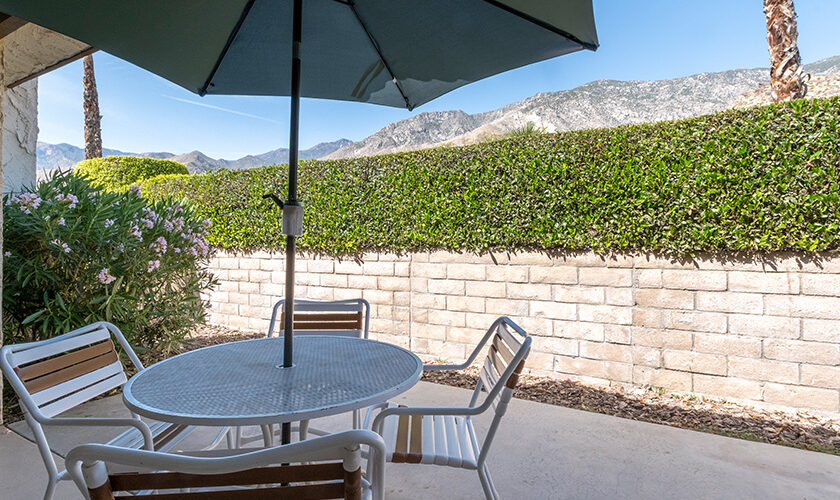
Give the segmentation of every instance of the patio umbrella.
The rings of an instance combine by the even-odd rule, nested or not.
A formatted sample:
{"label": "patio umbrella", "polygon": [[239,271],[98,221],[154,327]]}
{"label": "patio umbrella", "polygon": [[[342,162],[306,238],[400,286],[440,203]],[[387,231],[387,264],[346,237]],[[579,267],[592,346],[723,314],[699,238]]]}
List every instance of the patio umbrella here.
{"label": "patio umbrella", "polygon": [[291,95],[291,115],[288,193],[285,201],[269,194],[283,209],[283,232],[286,236],[286,258],[284,366],[292,366],[295,238],[301,234],[303,208],[297,198],[299,100],[301,96],[363,102],[412,109],[461,86],[507,70],[584,49],[595,50],[598,44],[591,0],[307,0],[161,0],[133,1],[93,0],[70,2],[63,0],[0,0],[0,12],[30,21],[76,39],[142,67],[197,94]]}

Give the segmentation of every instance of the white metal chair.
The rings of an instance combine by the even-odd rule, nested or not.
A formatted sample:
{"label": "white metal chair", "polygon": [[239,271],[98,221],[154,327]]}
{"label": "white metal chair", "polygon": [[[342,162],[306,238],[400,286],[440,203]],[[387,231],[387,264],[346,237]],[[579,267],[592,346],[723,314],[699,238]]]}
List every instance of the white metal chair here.
{"label": "white metal chair", "polygon": [[[294,335],[333,335],[368,338],[370,318],[370,304],[364,298],[330,301],[322,301],[295,299],[294,326]],[[284,310],[285,299],[281,299],[274,305],[267,335],[268,338],[274,337],[275,327],[279,315],[279,323],[276,336],[284,336],[285,315]],[[241,428],[237,428],[235,440],[238,446],[261,437],[265,440],[272,434],[267,425],[263,426],[261,435],[241,436]],[[297,427],[300,439],[304,440],[310,432],[317,435],[324,435],[328,432],[310,428],[308,420],[303,420]],[[361,410],[354,410],[352,428],[360,429],[361,417]]]}
{"label": "white metal chair", "polygon": [[[114,499],[114,492],[135,492],[138,497],[190,499],[288,498],[327,499],[336,498],[359,499],[363,497],[379,500],[384,498],[384,468],[385,444],[380,436],[368,430],[353,430],[295,443],[251,452],[220,450],[229,456],[203,456],[199,454],[171,454],[93,444],[81,445],[71,450],[66,457],[67,470],[86,498],[97,500]],[[362,459],[361,446],[366,446],[373,452],[368,454],[367,480],[362,477]],[[109,474],[105,463],[133,471],[129,473]],[[177,490],[167,494],[160,490]],[[249,486],[260,489],[242,489]]]}
{"label": "white metal chair", "polygon": [[[494,485],[486,461],[488,452],[512,395],[530,349],[531,339],[524,330],[506,317],[500,317],[492,325],[466,361],[459,365],[425,365],[424,370],[460,370],[469,367],[478,356],[486,344],[490,343],[486,359],[480,371],[480,377],[468,405],[460,408],[415,408],[399,406],[393,403],[385,403],[377,407],[382,410],[376,415],[371,428],[383,436],[386,443],[388,461],[398,463],[415,463],[441,465],[477,470],[485,495],[489,499],[499,498],[499,494]],[[492,408],[494,413],[484,440],[479,441],[471,418]],[[365,423],[366,428],[376,407],[369,411]],[[478,404],[482,391],[487,391],[487,396]]]}
{"label": "white metal chair", "polygon": [[[18,396],[26,420],[32,431],[48,472],[49,480],[44,499],[50,499],[58,482],[69,478],[66,470],[59,472],[42,426],[52,425],[73,426],[106,426],[129,427],[129,429],[110,441],[111,445],[152,450],[169,450],[192,431],[193,427],[157,422],[146,424],[134,413],[125,418],[56,417],[60,414],[122,385],[127,378],[113,341],[115,339],[137,369],[142,371],[143,365],[119,329],[111,323],[97,322],[62,335],[41,341],[4,346],[0,351],[0,368]],[[223,430],[210,447],[216,446],[225,435]]]}

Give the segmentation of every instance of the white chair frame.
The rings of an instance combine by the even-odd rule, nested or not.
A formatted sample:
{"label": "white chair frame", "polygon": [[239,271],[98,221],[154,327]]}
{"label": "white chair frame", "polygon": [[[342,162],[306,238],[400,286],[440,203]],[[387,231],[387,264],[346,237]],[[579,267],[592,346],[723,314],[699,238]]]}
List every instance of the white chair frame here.
{"label": "white chair frame", "polygon": [[358,471],[362,463],[361,446],[368,446],[367,480],[361,479],[365,494],[375,500],[384,500],[384,483],[385,443],[379,435],[368,430],[352,430],[285,445],[253,451],[233,450],[220,450],[216,452],[171,454],[96,444],[81,445],[71,450],[66,457],[67,470],[85,498],[89,498],[88,489],[100,487],[109,479],[104,462],[142,471],[168,471],[192,474],[222,474],[243,471],[267,465],[323,461],[335,459],[343,460],[344,471],[351,472]]}
{"label": "white chair frame", "polygon": [[[123,385],[127,379],[122,363],[114,353],[107,353],[114,360],[106,366],[98,368],[34,393],[30,393],[19,374],[20,366],[43,361],[106,341],[115,339],[138,371],[143,370],[143,365],[120,330],[113,324],[106,322],[97,322],[75,330],[46,340],[3,346],[0,350],[0,368],[17,395],[27,423],[31,429],[48,473],[48,483],[44,498],[50,500],[59,481],[69,479],[67,470],[59,471],[44,431],[44,426],[52,425],[71,426],[86,426],[131,427],[110,442],[153,450],[156,436],[161,437],[168,431],[166,442],[160,449],[169,450],[195,428],[191,427],[178,428],[161,423],[152,423],[151,427],[132,411],[129,418],[55,417],[59,414]],[[216,447],[227,433],[224,429],[208,448]]]}
{"label": "white chair frame", "polygon": [[[383,436],[388,446],[388,460],[393,461],[394,442],[397,432],[394,418],[390,419],[392,425],[386,426],[387,416],[446,416],[461,417],[469,440],[455,445],[467,450],[469,454],[477,452],[477,456],[467,457],[457,466],[467,469],[476,469],[487,499],[500,499],[486,463],[487,455],[503,416],[512,397],[514,388],[530,350],[531,338],[526,332],[507,317],[499,317],[491,326],[465,362],[455,365],[424,365],[424,370],[434,371],[451,370],[462,370],[472,365],[490,339],[497,337],[504,340],[507,346],[519,345],[502,371],[497,368],[504,362],[492,347],[481,370],[479,380],[467,406],[454,408],[418,407],[398,407],[392,403],[386,403],[370,409],[365,420],[366,429],[374,409],[380,409],[370,428]],[[471,417],[485,412],[492,407],[495,413],[482,443],[477,438]],[[447,465],[438,461],[434,461],[427,455],[422,460],[418,455],[413,462]],[[478,404],[482,390],[488,392],[482,403]],[[411,460],[398,460],[403,463]],[[514,333],[522,339],[517,339]]]}

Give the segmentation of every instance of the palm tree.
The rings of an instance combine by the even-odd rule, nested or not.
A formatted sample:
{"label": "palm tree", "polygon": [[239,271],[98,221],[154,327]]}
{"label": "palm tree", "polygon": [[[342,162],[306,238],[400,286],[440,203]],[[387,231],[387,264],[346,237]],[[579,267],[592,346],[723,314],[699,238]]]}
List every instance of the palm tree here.
{"label": "palm tree", "polygon": [[805,97],[807,90],[806,79],[802,69],[799,51],[797,45],[797,32],[796,15],[793,0],[764,0],[764,11],[766,16],[771,69],[771,93],[775,102],[787,101]]}
{"label": "palm tree", "polygon": [[85,159],[102,157],[101,124],[101,116],[99,111],[98,96],[96,85],[92,55],[87,55],[84,59],[84,121],[85,143]]}

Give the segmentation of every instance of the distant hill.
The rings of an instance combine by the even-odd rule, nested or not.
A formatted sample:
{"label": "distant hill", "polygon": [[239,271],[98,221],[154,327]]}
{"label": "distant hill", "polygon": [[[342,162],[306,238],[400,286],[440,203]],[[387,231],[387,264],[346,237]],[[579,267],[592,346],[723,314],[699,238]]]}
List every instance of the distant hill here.
{"label": "distant hill", "polygon": [[[754,68],[705,73],[667,80],[637,81],[597,80],[566,91],[541,93],[495,110],[470,115],[460,110],[421,113],[405,120],[389,124],[361,141],[355,143],[346,139],[322,143],[300,152],[300,159],[332,159],[372,155],[425,148],[434,146],[467,144],[502,135],[532,123],[547,132],[606,127],[684,118],[706,114],[730,108],[753,105],[768,101],[768,69]],[[130,155],[172,159],[184,163],[192,173],[220,169],[241,169],[288,162],[288,149],[280,148],[257,155],[249,155],[236,160],[214,159],[199,151],[176,155],[165,152],[141,153],[137,154],[105,149],[105,155]],[[840,82],[830,74],[840,73],[840,55],[804,65],[805,71],[813,75],[811,97],[838,95]],[[83,158],[83,149],[67,144],[48,144],[39,142],[37,150],[37,169],[69,168]]]}
{"label": "distant hill", "polygon": [[[631,81],[599,80],[565,91],[542,93],[492,111],[474,114],[457,111],[423,113],[389,125],[362,140],[347,146],[327,156],[329,159],[372,155],[425,148],[445,144],[456,145],[470,143],[509,132],[525,126],[530,122],[548,132],[593,128],[598,128],[692,117],[730,108],[741,95],[752,91],[768,80],[769,69],[757,68],[698,74],[680,78],[656,81]],[[814,74],[840,72],[840,55],[805,65],[805,71]]]}
{"label": "distant hill", "polygon": [[[214,159],[199,151],[176,155],[168,152],[157,152],[135,153],[103,148],[103,155],[108,156],[116,155],[149,157],[174,160],[185,164],[191,173],[200,172],[222,168],[233,169],[253,168],[258,166],[288,163],[289,149],[281,148],[258,155],[249,155],[236,160]],[[66,143],[58,144],[52,144],[37,142],[36,160],[38,170],[68,169],[84,159],[84,149]],[[319,159],[353,142],[346,139],[340,139],[335,141],[317,144],[311,148],[300,151],[300,159]]]}

